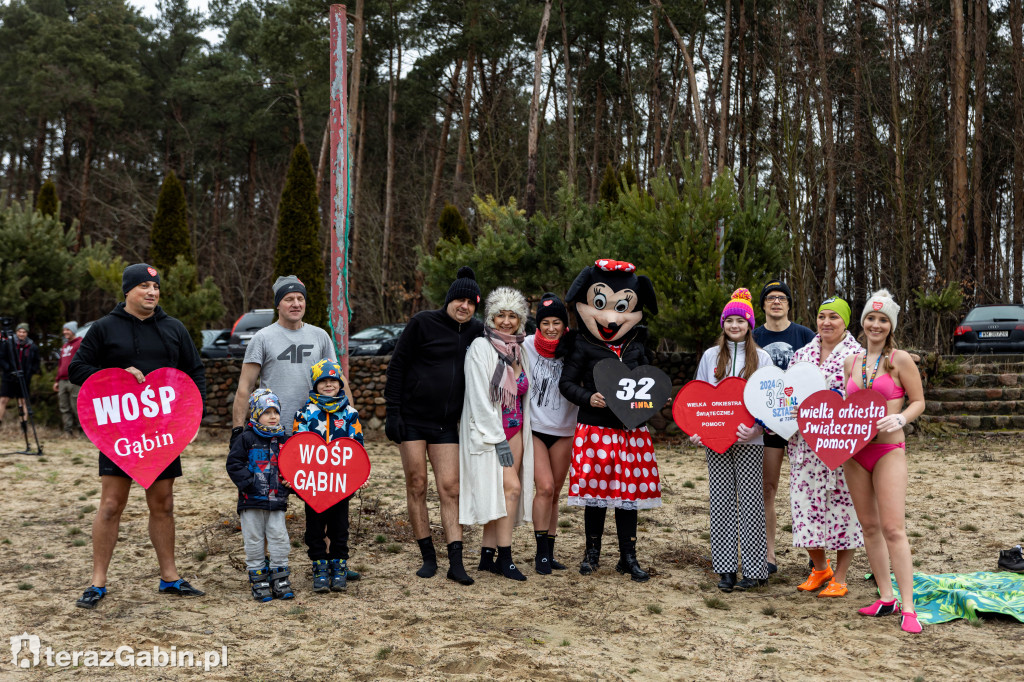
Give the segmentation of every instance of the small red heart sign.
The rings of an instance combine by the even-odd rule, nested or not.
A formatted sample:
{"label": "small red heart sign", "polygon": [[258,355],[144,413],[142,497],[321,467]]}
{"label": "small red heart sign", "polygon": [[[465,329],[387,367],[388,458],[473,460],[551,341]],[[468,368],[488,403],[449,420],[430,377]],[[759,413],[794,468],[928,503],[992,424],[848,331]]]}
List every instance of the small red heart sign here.
{"label": "small red heart sign", "polygon": [[95,373],[82,385],[77,401],[79,420],[86,435],[95,446],[141,486],[147,488],[188,445],[199,429],[203,409],[202,396],[189,375],[175,368],[160,368],[150,373],[141,384],[126,369],[108,368]]}
{"label": "small red heart sign", "polygon": [[675,423],[688,435],[700,435],[703,445],[722,455],[737,441],[736,431],[740,423],[752,428],[755,420],[744,405],[743,396],[746,380],[736,377],[728,377],[717,385],[695,379],[685,385],[678,393],[673,404],[672,412]]}
{"label": "small red heart sign", "polygon": [[794,388],[792,386],[788,386],[784,388],[784,392],[787,397],[791,397],[792,396],[794,392]]}
{"label": "small red heart sign", "polygon": [[830,470],[834,470],[859,451],[873,439],[877,433],[876,422],[887,414],[886,400],[879,392],[872,390],[856,391],[846,398],[831,390],[822,390],[808,396],[798,407],[797,421],[801,435],[819,458]]}
{"label": "small red heart sign", "polygon": [[368,480],[371,468],[368,455],[364,447],[355,439],[346,437],[333,439],[328,443],[317,432],[298,432],[289,438],[281,449],[278,460],[281,474],[298,496],[311,506],[317,513],[321,513],[351,495]]}

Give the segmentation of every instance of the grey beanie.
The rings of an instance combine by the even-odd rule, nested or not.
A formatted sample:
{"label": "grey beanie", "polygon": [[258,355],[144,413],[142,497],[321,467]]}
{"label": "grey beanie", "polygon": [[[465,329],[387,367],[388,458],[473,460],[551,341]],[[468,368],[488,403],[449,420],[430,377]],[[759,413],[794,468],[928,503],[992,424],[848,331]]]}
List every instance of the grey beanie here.
{"label": "grey beanie", "polygon": [[274,304],[276,308],[285,296],[290,293],[297,292],[302,294],[304,298],[307,297],[307,292],[303,283],[294,275],[281,276],[277,278],[273,285],[274,299]]}
{"label": "grey beanie", "polygon": [[78,327],[78,323],[75,321],[70,321],[64,324],[63,329],[68,329],[73,335],[77,333]]}
{"label": "grey beanie", "polygon": [[150,281],[160,284],[160,278],[156,269],[150,265],[145,263],[138,263],[127,266],[124,270],[122,276],[122,292],[126,294],[135,287],[145,282]]}

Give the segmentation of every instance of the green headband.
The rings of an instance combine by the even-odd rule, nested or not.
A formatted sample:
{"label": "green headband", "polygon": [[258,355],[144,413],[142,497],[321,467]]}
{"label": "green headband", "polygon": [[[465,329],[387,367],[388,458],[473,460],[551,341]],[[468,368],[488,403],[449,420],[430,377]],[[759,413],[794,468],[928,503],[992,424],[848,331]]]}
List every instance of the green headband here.
{"label": "green headband", "polygon": [[830,297],[823,302],[819,307],[818,311],[819,313],[823,310],[830,310],[838,313],[844,322],[845,326],[849,326],[851,315],[851,309],[849,305],[844,299],[837,297]]}

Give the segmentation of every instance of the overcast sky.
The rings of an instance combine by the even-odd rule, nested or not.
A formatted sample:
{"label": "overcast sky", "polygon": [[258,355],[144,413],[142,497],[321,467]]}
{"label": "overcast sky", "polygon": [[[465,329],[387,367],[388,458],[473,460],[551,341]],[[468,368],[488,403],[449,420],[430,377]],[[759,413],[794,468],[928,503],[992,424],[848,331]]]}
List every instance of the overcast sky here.
{"label": "overcast sky", "polygon": [[[141,10],[146,16],[153,17],[157,16],[157,4],[158,0],[129,0],[129,4],[133,5]],[[208,0],[188,0],[189,6],[195,9],[200,9],[204,14],[207,10]]]}

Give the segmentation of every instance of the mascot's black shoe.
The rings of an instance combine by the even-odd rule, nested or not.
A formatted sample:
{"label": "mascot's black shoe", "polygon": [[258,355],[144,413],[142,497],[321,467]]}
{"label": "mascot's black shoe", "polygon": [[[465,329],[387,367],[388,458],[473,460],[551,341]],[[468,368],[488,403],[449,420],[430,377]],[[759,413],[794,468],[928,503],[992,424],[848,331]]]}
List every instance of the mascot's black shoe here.
{"label": "mascot's black shoe", "polygon": [[632,581],[639,582],[646,582],[650,577],[649,573],[643,570],[638,563],[634,554],[628,553],[622,555],[616,567],[616,572],[624,574],[629,574]]}
{"label": "mascot's black shoe", "polygon": [[719,574],[721,579],[717,586],[722,592],[731,593],[735,587],[737,581],[735,572],[725,573]]}
{"label": "mascot's black shoe", "polygon": [[589,575],[595,573],[599,566],[600,548],[591,547],[586,550],[584,558],[581,563],[579,571],[581,575]]}

